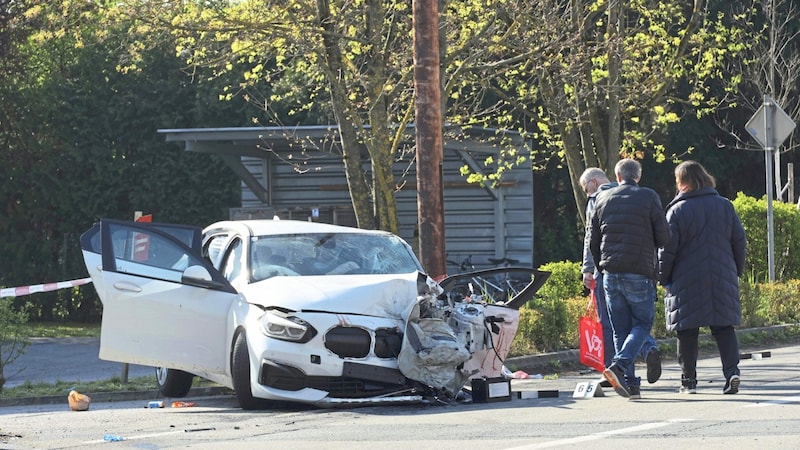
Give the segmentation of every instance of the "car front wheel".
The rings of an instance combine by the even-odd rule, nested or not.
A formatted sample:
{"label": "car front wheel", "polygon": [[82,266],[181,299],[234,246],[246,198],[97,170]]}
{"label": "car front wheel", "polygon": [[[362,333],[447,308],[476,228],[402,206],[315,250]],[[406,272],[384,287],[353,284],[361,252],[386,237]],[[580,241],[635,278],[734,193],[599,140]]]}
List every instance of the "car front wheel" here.
{"label": "car front wheel", "polygon": [[250,371],[250,360],[246,337],[244,332],[240,332],[237,336],[234,343],[232,359],[232,384],[239,404],[242,409],[249,410],[259,409],[264,407],[266,403],[263,399],[254,398],[252,394]]}
{"label": "car front wheel", "polygon": [[156,379],[159,391],[166,397],[173,397],[178,398],[186,396],[191,388],[193,381],[194,375],[180,370],[170,369],[163,367],[155,367]]}

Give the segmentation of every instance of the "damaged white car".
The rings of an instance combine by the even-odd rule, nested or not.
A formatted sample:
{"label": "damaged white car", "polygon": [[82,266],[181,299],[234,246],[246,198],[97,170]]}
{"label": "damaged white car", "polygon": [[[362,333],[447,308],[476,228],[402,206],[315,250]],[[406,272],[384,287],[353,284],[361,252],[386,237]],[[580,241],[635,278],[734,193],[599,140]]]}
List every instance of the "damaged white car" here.
{"label": "damaged white car", "polygon": [[100,359],[155,367],[159,389],[167,397],[186,396],[196,375],[233,389],[242,409],[262,408],[270,399],[328,406],[454,399],[470,378],[499,377],[518,325],[518,306],[531,299],[549,274],[528,268],[506,268],[460,274],[437,283],[427,276],[407,243],[393,234],[310,222],[273,220],[225,221],[201,229],[197,227],[103,219],[80,238],[85,263],[103,305]]}

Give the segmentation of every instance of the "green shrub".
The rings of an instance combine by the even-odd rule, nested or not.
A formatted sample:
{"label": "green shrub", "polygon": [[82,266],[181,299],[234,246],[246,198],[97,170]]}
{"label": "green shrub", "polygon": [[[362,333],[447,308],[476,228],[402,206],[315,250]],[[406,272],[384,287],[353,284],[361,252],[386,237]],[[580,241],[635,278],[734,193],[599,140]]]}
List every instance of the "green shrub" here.
{"label": "green shrub", "polygon": [[800,320],[800,299],[797,294],[800,284],[800,280],[789,280],[785,282],[777,282],[760,284],[757,288],[760,294],[757,298],[760,302],[758,310],[758,315],[761,322],[767,325],[790,324],[798,323]]}
{"label": "green shrub", "polygon": [[758,327],[762,327],[767,325],[762,305],[767,304],[767,300],[763,297],[760,284],[755,282],[752,274],[747,274],[741,279],[739,284],[742,315],[742,322],[741,326],[747,328]]}
{"label": "green shrub", "polygon": [[6,381],[5,374],[5,367],[17,358],[24,353],[25,348],[29,345],[29,338],[26,325],[28,318],[26,311],[20,309],[14,308],[11,298],[0,298],[0,393]]}
{"label": "green shrub", "polygon": [[580,263],[568,261],[557,262],[547,263],[538,269],[552,273],[547,281],[538,292],[537,296],[550,300],[563,299],[581,295],[584,290]]}
{"label": "green shrub", "polygon": [[662,286],[657,286],[657,299],[655,307],[655,315],[652,329],[651,330],[651,335],[656,339],[663,339],[669,336],[671,334],[666,330],[665,307],[664,298],[665,290]]}
{"label": "green shrub", "polygon": [[[741,220],[747,236],[747,255],[745,269],[752,276],[755,281],[769,281],[767,223],[767,207],[766,196],[759,200],[739,193],[732,203]],[[773,201],[774,257],[775,280],[800,279],[800,211],[792,204]]]}
{"label": "green shrub", "polygon": [[575,349],[579,348],[579,319],[585,314],[588,305],[589,297],[581,295],[564,299],[564,303],[566,307],[569,318],[568,321],[569,325],[565,331],[564,329],[564,340],[567,344],[567,348]]}
{"label": "green shrub", "polygon": [[580,296],[583,289],[579,264],[567,261],[544,264],[539,269],[552,273],[544,285],[538,292],[536,298],[520,310],[520,324],[515,342],[512,346],[512,354],[523,350],[542,352],[547,352],[560,350],[569,346],[568,337],[565,331],[572,326],[577,326],[577,322],[571,322],[571,317],[565,299]]}

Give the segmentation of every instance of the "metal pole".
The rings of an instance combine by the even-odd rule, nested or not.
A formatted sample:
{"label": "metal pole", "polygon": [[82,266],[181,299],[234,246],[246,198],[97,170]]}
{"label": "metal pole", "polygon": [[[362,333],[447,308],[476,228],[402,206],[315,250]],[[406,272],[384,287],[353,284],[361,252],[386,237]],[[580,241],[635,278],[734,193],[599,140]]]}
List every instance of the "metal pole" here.
{"label": "metal pole", "polygon": [[768,244],[768,260],[769,282],[775,281],[774,252],[774,231],[773,208],[772,202],[773,196],[772,164],[773,158],[773,152],[775,151],[774,142],[773,121],[775,109],[775,105],[769,95],[764,95],[765,117],[765,137],[766,143],[765,150],[767,201],[767,222]]}
{"label": "metal pole", "polygon": [[773,151],[774,159],[774,183],[777,195],[776,196],[776,200],[783,202],[784,200],[783,191],[783,187],[781,175],[781,157],[780,152],[776,145]]}

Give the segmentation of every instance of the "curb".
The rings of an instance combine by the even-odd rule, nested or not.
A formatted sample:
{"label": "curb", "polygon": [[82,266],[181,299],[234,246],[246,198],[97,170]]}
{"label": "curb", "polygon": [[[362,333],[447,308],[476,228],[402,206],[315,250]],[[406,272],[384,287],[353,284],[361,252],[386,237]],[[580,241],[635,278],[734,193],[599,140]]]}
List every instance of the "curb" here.
{"label": "curb", "polygon": [[563,368],[564,366],[579,363],[579,350],[573,349],[561,351],[517,357],[507,358],[505,361],[506,366],[512,370],[516,369],[551,368]]}

